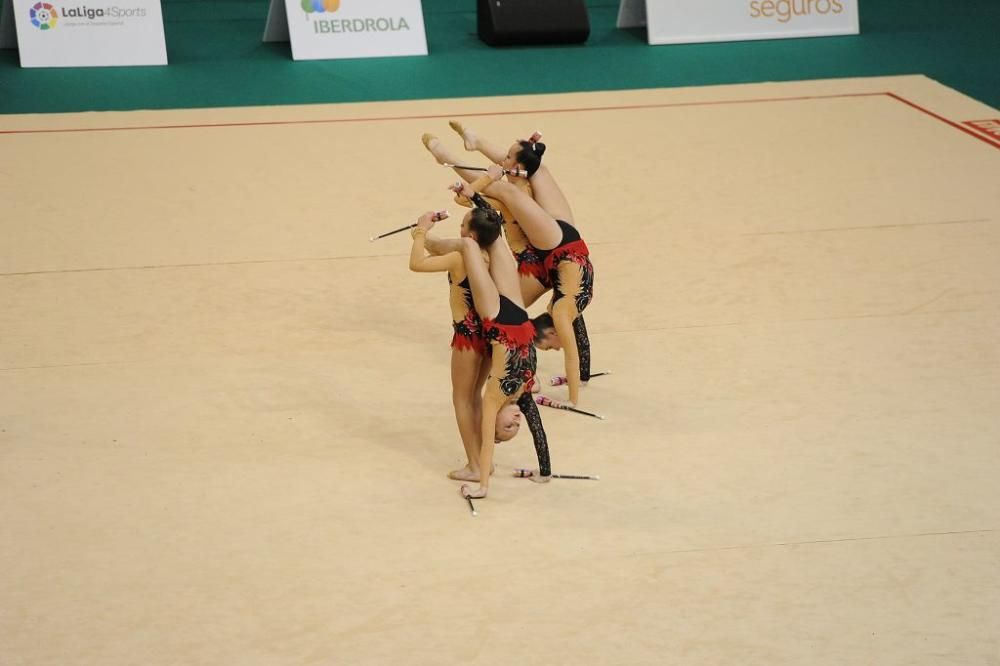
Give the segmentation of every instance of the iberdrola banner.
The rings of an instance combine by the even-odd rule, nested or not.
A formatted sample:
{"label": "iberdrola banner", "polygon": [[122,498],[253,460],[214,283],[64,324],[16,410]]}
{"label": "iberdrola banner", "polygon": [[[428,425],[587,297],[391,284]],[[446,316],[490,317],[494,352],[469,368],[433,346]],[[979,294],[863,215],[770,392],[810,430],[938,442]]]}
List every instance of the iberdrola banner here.
{"label": "iberdrola banner", "polygon": [[[263,41],[279,41],[290,40],[293,58],[297,60],[420,55],[427,55],[426,39],[420,0],[272,0]],[[281,16],[281,4],[284,4],[284,16]]]}

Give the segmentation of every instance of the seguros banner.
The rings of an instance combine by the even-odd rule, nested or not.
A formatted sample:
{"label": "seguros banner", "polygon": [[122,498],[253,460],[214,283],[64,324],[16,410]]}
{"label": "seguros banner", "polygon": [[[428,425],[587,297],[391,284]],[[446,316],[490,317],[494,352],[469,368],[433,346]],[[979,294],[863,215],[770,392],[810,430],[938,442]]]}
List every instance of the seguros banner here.
{"label": "seguros banner", "polygon": [[853,34],[859,33],[858,0],[645,0],[648,43],[653,44],[750,40]]}

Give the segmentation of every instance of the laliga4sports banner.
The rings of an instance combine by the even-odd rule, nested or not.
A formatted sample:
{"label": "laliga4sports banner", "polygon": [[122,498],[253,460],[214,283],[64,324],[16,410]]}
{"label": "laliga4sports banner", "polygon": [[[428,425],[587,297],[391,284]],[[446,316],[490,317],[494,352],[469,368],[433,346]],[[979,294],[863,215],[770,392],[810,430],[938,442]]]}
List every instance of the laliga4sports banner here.
{"label": "laliga4sports banner", "polygon": [[167,61],[160,0],[8,0],[12,5],[20,62],[23,67],[53,67],[165,65]]}
{"label": "laliga4sports banner", "polygon": [[263,41],[290,41],[294,60],[420,55],[427,55],[427,49],[421,0],[271,0]]}
{"label": "laliga4sports banner", "polygon": [[[854,34],[859,32],[858,0],[645,0],[645,18],[648,44],[655,44],[750,40]],[[631,27],[637,23],[634,19],[630,26],[628,19],[640,14],[630,7],[637,0],[622,0],[617,27]]]}

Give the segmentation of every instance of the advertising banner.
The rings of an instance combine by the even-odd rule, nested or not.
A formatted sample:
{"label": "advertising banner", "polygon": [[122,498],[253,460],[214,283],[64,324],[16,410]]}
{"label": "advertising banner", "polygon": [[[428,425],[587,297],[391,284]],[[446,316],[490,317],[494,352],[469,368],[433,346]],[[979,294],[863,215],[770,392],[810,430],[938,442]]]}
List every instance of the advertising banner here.
{"label": "advertising banner", "polygon": [[[263,41],[279,41],[290,40],[293,58],[297,60],[426,55],[427,49],[421,0],[271,0]],[[284,17],[280,16],[282,3],[286,12]]]}
{"label": "advertising banner", "polygon": [[[645,0],[647,38],[648,44],[663,44],[771,39],[855,34],[859,33],[858,0]],[[624,18],[638,13],[628,8],[637,0],[621,0],[618,27],[632,27]]]}
{"label": "advertising banner", "polygon": [[27,67],[131,66],[138,65],[166,65],[167,61],[160,0],[90,0],[85,4],[70,0],[11,0],[21,65]]}

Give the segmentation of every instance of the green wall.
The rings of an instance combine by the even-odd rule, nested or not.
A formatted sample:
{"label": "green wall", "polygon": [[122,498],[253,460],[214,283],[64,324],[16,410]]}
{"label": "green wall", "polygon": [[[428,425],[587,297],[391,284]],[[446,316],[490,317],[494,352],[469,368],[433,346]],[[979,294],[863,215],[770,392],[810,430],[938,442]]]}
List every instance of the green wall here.
{"label": "green wall", "polygon": [[593,33],[585,46],[490,48],[475,37],[475,0],[427,0],[423,1],[430,56],[349,60],[292,62],[288,44],[265,44],[260,41],[268,5],[267,0],[163,0],[169,67],[21,69],[14,50],[0,51],[0,113],[14,113],[345,102],[663,87],[921,73],[1000,109],[1000,0],[860,0],[862,32],[859,36],[649,47],[641,30],[616,30],[617,3],[610,0],[588,0]]}

